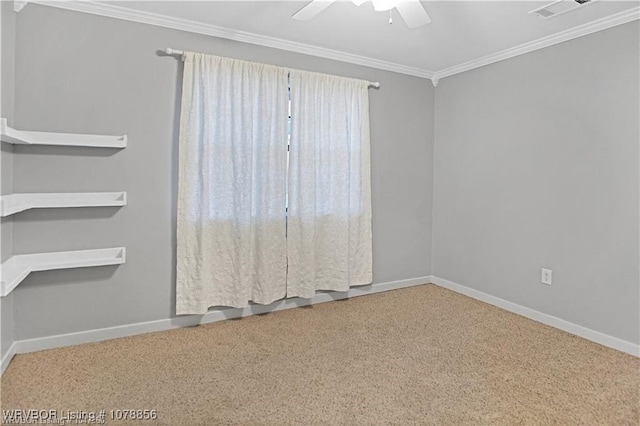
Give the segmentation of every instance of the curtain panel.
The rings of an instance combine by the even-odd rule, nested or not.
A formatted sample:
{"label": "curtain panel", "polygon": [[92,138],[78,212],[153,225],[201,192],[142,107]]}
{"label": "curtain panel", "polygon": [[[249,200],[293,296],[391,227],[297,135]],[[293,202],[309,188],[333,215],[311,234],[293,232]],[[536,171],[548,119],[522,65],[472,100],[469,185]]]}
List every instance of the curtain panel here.
{"label": "curtain panel", "polygon": [[288,73],[284,68],[196,53],[185,53],[179,144],[179,188],[178,193],[176,314],[205,313],[210,306],[244,307],[251,301],[265,305],[286,296],[286,218],[285,213],[288,100]]}
{"label": "curtain panel", "polygon": [[288,212],[287,251],[288,259],[287,296],[310,298],[319,290],[347,291],[350,286],[372,283],[372,248],[368,82],[324,74],[301,71],[290,71],[291,106],[291,133],[288,188]]}

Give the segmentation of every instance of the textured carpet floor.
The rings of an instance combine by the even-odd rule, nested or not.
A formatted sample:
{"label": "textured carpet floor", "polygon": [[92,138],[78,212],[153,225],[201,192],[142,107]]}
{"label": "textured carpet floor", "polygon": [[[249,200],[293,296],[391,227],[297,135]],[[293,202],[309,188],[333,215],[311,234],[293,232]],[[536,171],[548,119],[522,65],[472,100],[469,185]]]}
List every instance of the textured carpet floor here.
{"label": "textured carpet floor", "polygon": [[134,421],[129,424],[205,425],[224,424],[570,424],[639,424],[640,388],[640,360],[432,285],[428,285],[207,325],[16,356],[2,378],[2,408],[107,411],[107,424],[125,424],[110,420],[110,409],[157,409],[157,421]]}

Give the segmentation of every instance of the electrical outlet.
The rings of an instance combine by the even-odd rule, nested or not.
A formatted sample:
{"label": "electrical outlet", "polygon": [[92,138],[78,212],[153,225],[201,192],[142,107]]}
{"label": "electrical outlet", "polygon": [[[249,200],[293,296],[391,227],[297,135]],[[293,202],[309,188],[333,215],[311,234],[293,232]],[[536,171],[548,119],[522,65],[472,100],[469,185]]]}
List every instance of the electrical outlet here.
{"label": "electrical outlet", "polygon": [[541,280],[542,284],[551,285],[552,285],[552,270],[542,268],[541,273]]}

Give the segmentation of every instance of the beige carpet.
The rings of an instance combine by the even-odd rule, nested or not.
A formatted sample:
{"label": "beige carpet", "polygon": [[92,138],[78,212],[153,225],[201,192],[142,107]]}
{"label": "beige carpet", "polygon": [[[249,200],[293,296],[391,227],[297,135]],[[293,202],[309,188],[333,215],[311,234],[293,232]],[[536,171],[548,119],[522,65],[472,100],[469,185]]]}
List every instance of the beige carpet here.
{"label": "beige carpet", "polygon": [[110,420],[109,409],[157,409],[158,420],[128,422],[135,425],[294,424],[546,424],[639,425],[640,360],[432,285],[423,286],[202,326],[16,356],[2,378],[2,408],[78,410],[92,411],[107,410],[107,424],[124,424]]}

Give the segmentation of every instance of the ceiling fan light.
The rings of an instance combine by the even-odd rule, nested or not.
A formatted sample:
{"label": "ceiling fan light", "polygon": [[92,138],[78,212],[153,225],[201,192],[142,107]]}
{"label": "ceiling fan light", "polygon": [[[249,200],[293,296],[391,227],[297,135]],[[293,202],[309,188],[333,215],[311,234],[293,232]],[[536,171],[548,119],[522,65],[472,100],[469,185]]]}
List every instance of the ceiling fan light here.
{"label": "ceiling fan light", "polygon": [[396,6],[399,1],[397,0],[372,0],[373,5],[375,11],[387,11],[392,9]]}

